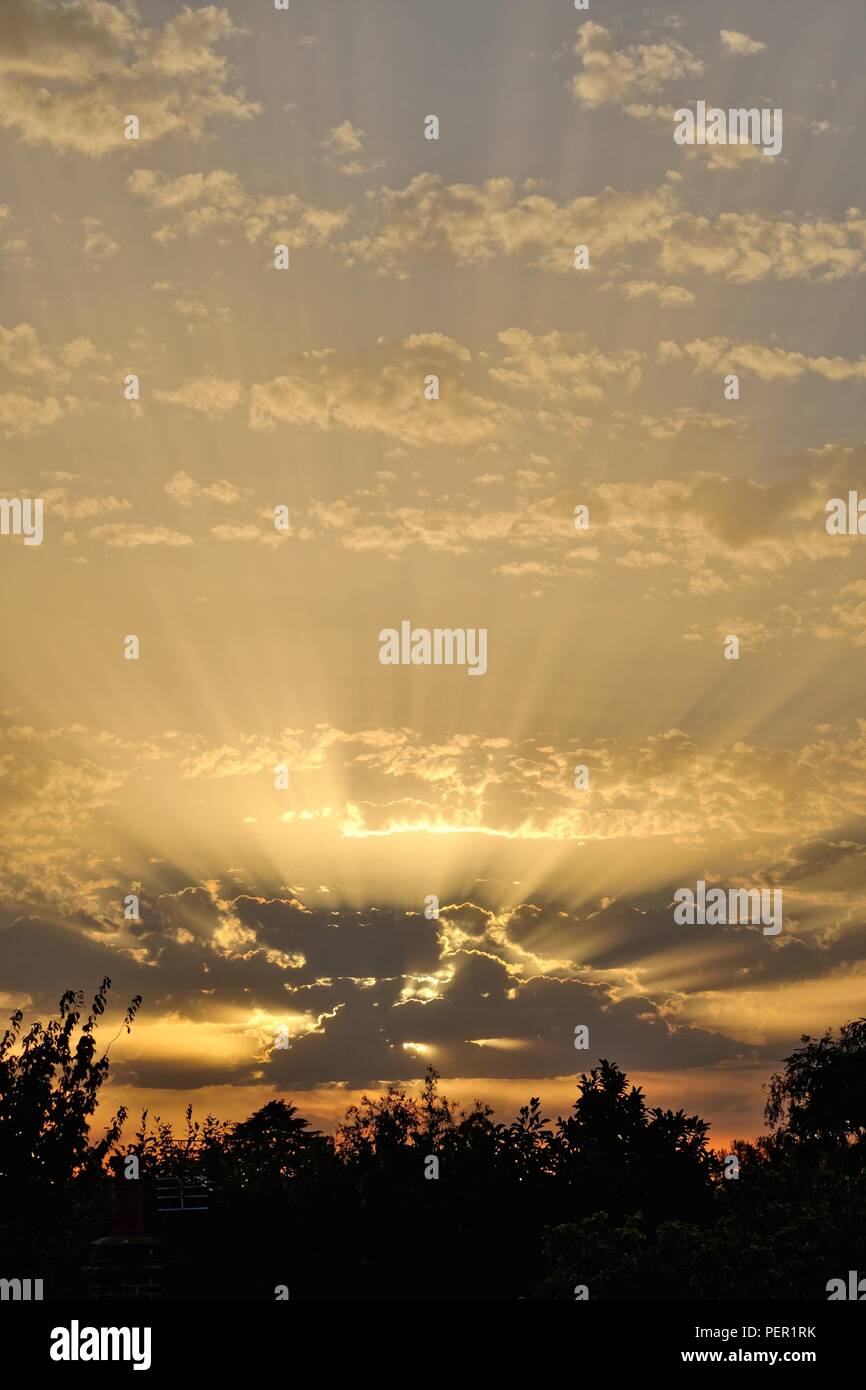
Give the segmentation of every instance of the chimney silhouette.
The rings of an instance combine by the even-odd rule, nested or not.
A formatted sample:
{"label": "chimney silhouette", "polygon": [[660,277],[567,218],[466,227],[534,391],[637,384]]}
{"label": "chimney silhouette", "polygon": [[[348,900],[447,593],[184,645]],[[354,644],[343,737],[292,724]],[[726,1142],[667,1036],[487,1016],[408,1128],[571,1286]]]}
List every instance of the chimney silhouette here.
{"label": "chimney silhouette", "polygon": [[140,1180],[129,1180],[120,1178],[115,1180],[113,1187],[113,1209],[112,1236],[117,1237],[140,1235],[144,1234],[144,1212],[143,1185]]}
{"label": "chimney silhouette", "polygon": [[159,1240],[144,1233],[144,1185],[141,1180],[116,1177],[113,1186],[112,1234],[89,1243],[90,1259],[87,1270],[90,1299],[156,1300],[163,1297],[163,1266]]}

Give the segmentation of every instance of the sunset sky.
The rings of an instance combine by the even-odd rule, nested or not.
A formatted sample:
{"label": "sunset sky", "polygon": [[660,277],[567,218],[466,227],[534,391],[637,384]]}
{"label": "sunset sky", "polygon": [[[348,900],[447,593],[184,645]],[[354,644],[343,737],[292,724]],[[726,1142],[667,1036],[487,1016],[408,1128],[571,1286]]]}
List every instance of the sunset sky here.
{"label": "sunset sky", "polygon": [[[826,502],[866,487],[864,313],[866,262],[866,11],[858,0],[698,3],[659,9],[630,0],[577,12],[570,0],[293,0],[287,13],[262,0],[188,9],[170,0],[4,0],[0,12],[1,259],[0,415],[4,497],[44,498],[44,543],[0,535],[5,654],[0,713],[0,1005],[45,1019],[64,990],[113,981],[109,1038],[133,993],[145,1000],[132,1033],[114,1042],[108,1101],[177,1117],[187,1105],[237,1120],[277,1094],[327,1128],[363,1090],[417,1080],[431,1061],[450,1096],[487,1099],[505,1120],[534,1093],[553,1117],[573,1103],[575,1074],[607,1056],[659,1103],[704,1114],[716,1143],[760,1132],[763,1083],[800,1037],[866,1014],[866,537],[827,535]],[[698,881],[783,890],[784,930],[674,924],[673,893]],[[675,144],[674,110],[697,103],[783,110],[783,151]],[[381,665],[379,633],[408,619],[416,626],[487,629],[487,670]],[[123,899],[140,896],[141,921],[124,921]],[[740,400],[725,400],[726,374],[739,374]],[[274,269],[275,245],[289,246],[290,269]],[[740,661],[724,659],[727,635],[740,637]],[[578,1024],[589,1025],[589,1052],[573,1048]],[[588,246],[590,269],[574,269],[575,245]],[[276,506],[289,507],[289,532],[274,529]],[[127,375],[140,377],[140,400],[124,398]],[[440,377],[440,399],[424,399],[427,375]],[[124,138],[126,115],[139,116],[140,139]],[[589,767],[589,789],[574,789],[576,764]]]}

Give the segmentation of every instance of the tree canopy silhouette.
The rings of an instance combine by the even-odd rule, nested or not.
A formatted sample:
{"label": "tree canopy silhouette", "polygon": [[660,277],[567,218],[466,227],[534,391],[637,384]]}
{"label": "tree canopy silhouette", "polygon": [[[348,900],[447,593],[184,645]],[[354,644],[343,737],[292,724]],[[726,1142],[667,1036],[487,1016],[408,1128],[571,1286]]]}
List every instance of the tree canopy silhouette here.
{"label": "tree canopy silhouette", "polygon": [[[88,1169],[99,1168],[118,1140],[127,1112],[121,1108],[110,1122],[103,1138],[95,1144],[90,1143],[88,1122],[96,1108],[109,1066],[108,1051],[98,1058],[95,1034],[98,1019],[104,1012],[111,981],[106,977],[94,996],[89,1012],[82,1023],[83,993],[65,992],[59,1003],[58,1017],[44,1026],[38,1021],[21,1037],[22,1011],[14,1012],[0,1042],[0,1187],[21,1192],[31,1187],[51,1188]],[[142,999],[136,996],[128,1007],[122,1026],[128,1033]]]}
{"label": "tree canopy silhouette", "polygon": [[[575,1289],[588,1288],[590,1298],[821,1298],[827,1281],[863,1264],[866,1235],[866,1019],[855,1020],[817,1039],[806,1037],[769,1082],[766,1117],[770,1133],[752,1143],[736,1141],[733,1156],[712,1149],[706,1120],[681,1110],[652,1108],[615,1062],[605,1059],[577,1078],[577,1094],[568,1114],[551,1121],[535,1095],[505,1124],[480,1100],[466,1110],[440,1093],[438,1075],[430,1066],[418,1091],[395,1085],[350,1107],[332,1136],[315,1130],[290,1101],[274,1097],[241,1123],[187,1114],[185,1133],[146,1111],[133,1137],[124,1141],[125,1107],[109,1118],[100,1137],[90,1128],[108,1072],[111,1041],[101,1053],[95,1038],[111,984],[105,979],[85,1014],[83,995],[66,991],[56,1017],[22,1032],[23,1014],[17,1010],[0,1042],[0,1237],[7,1262],[47,1280],[49,1298],[82,1294],[88,1242],[108,1233],[114,1176],[131,1154],[137,1157],[150,1230],[160,1242],[169,1296],[272,1298],[275,1286],[287,1285],[293,1298],[575,1298]],[[152,1192],[164,1177],[196,1181],[211,1194],[208,1207],[189,1222],[161,1216]],[[141,1000],[133,999],[115,1036],[132,1028]]]}
{"label": "tree canopy silhouette", "polygon": [[830,1029],[818,1040],[803,1034],[800,1047],[786,1060],[784,1072],[771,1077],[765,1115],[768,1124],[778,1133],[799,1142],[816,1142],[826,1145],[862,1145],[866,1139],[866,1017],[844,1024],[836,1037]]}

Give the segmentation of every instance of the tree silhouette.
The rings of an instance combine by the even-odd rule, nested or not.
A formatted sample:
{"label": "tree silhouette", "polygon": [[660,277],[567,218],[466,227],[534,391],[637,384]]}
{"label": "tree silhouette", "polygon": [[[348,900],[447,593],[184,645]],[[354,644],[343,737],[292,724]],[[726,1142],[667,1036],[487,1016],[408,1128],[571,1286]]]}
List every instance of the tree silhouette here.
{"label": "tree silhouette", "polygon": [[[98,1058],[96,1039],[97,1020],[103,1015],[111,980],[105,978],[94,996],[89,1012],[83,1017],[84,994],[66,991],[59,1002],[58,1017],[44,1025],[37,1020],[22,1037],[23,1014],[16,1010],[0,1042],[0,1245],[24,1271],[40,1258],[66,1270],[81,1258],[78,1246],[88,1225],[104,1210],[94,1189],[100,1186],[106,1163],[118,1140],[127,1113],[122,1106],[110,1120],[103,1137],[92,1144],[88,1127],[109,1069],[108,1049]],[[120,1027],[129,1031],[142,999],[133,998]],[[89,1197],[90,1209],[81,1205]]]}
{"label": "tree silhouette", "polygon": [[[823,1298],[827,1280],[866,1265],[866,1019],[856,1020],[818,1039],[806,1037],[769,1083],[766,1117],[771,1132],[752,1143],[736,1142],[737,1177],[710,1146],[707,1122],[682,1110],[652,1108],[615,1062],[605,1059],[579,1077],[571,1112],[551,1123],[534,1095],[510,1123],[497,1122],[483,1101],[465,1111],[439,1091],[439,1076],[430,1066],[417,1092],[395,1085],[350,1107],[333,1136],[316,1131],[289,1100],[274,1098],[238,1124],[186,1114],[185,1129],[145,1113],[133,1138],[122,1145],[123,1107],[110,1119],[101,1137],[91,1137],[90,1125],[109,1066],[109,1046],[100,1055],[95,1036],[111,982],[104,980],[86,1015],[81,994],[64,993],[57,1017],[22,1034],[22,1014],[16,1011],[0,1046],[0,1243],[20,1274],[47,1277],[51,1297],[82,1295],[87,1245],[110,1228],[112,1172],[130,1153],[138,1156],[149,1229],[158,1237],[170,1297],[272,1298],[276,1285],[288,1285],[293,1298],[573,1299],[581,1286],[595,1299]],[[166,1175],[207,1186],[208,1210],[175,1220],[159,1217],[155,1183]],[[141,1001],[135,998],[120,1027],[129,1031]]]}
{"label": "tree silhouette", "polygon": [[819,1040],[803,1034],[801,1047],[785,1060],[784,1073],[772,1075],[764,1117],[778,1135],[799,1142],[813,1142],[832,1146],[863,1145],[866,1140],[866,1017],[841,1026],[837,1038],[830,1029]]}
{"label": "tree silhouette", "polygon": [[278,1100],[272,1100],[246,1120],[233,1126],[227,1145],[231,1158],[236,1162],[243,1182],[249,1185],[265,1182],[271,1183],[298,1176],[328,1149],[320,1132],[309,1129],[309,1122],[298,1114],[294,1105]]}
{"label": "tree silhouette", "polygon": [[[22,1012],[16,1010],[0,1042],[0,1187],[20,1193],[34,1186],[44,1190],[60,1185],[74,1176],[99,1167],[118,1139],[127,1112],[122,1107],[110,1122],[103,1139],[91,1146],[88,1121],[95,1109],[109,1066],[107,1050],[97,1061],[96,1033],[97,1020],[104,1012],[111,979],[105,978],[93,999],[90,1011],[82,1024],[83,993],[65,992],[59,1003],[59,1016],[44,1026],[38,1021],[21,1037]],[[122,1026],[128,1032],[142,1000],[137,996],[128,1007]]]}

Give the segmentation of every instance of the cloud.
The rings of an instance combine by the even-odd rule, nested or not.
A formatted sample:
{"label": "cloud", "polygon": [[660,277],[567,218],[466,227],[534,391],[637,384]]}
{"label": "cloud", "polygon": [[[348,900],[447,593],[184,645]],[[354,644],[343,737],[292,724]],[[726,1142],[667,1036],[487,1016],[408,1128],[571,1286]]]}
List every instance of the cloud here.
{"label": "cloud", "polygon": [[160,280],[150,286],[151,291],[161,294],[172,294],[176,296],[168,301],[169,308],[184,320],[189,331],[204,325],[214,318],[227,322],[231,315],[227,307],[204,302],[196,297],[181,285],[172,280]]}
{"label": "cloud", "polygon": [[[671,1020],[663,1007],[639,992],[622,999],[607,982],[563,970],[543,976],[513,962],[508,946],[489,941],[449,946],[448,933],[490,917],[469,903],[453,905],[441,926],[392,910],[320,912],[297,900],[220,896],[216,885],[192,886],[147,903],[149,926],[134,946],[90,938],[33,915],[0,922],[0,949],[10,965],[7,981],[15,995],[22,980],[38,979],[37,1007],[50,1006],[71,981],[84,986],[110,972],[118,1002],[140,992],[145,997],[136,1049],[113,1052],[113,1073],[118,1084],[188,1090],[219,1082],[249,1086],[263,1077],[278,1091],[333,1084],[370,1087],[381,1079],[412,1080],[423,1065],[413,1044],[418,1042],[443,1076],[537,1077],[563,1074],[574,1067],[574,1019],[588,1025],[593,1052],[616,1057],[626,1067],[654,1065],[676,1069],[727,1064],[764,1055],[762,1050],[721,1032]],[[274,1048],[280,1022],[290,1025],[289,1048]],[[209,1014],[212,992],[222,1001],[219,1022]]]}
{"label": "cloud", "polygon": [[659,249],[659,264],[666,273],[680,275],[695,270],[739,284],[749,284],[768,279],[786,280],[801,279],[827,283],[863,273],[866,262],[866,221],[859,209],[849,209],[842,221],[827,218],[794,221],[789,214],[771,218],[755,212],[719,213],[714,219],[684,213],[673,222]]}
{"label": "cloud", "polygon": [[[99,353],[88,338],[80,337],[71,340],[58,349],[52,350],[43,344],[36,329],[28,323],[20,323],[10,330],[0,325],[0,371],[13,379],[15,389],[0,391],[0,428],[5,429],[7,436],[24,435],[49,427],[70,416],[82,414],[92,408],[92,402],[77,394],[45,394],[46,389],[70,382],[75,375],[87,375],[107,360],[105,354]],[[18,389],[18,382],[23,381],[39,382],[42,389],[37,396]]]}
{"label": "cloud", "polygon": [[13,237],[3,243],[2,249],[9,259],[10,267],[22,271],[34,268],[35,262],[30,253],[30,245],[25,237]]}
{"label": "cloud", "polygon": [[[721,145],[692,145],[684,148],[681,153],[686,160],[701,162],[708,171],[730,172],[741,169],[747,163],[755,169],[769,169],[782,162],[765,158],[761,147],[747,142]],[[649,122],[664,130],[669,138],[677,122],[676,113],[674,106],[659,106],[649,103],[631,102],[622,107],[623,112],[633,118]]]}
{"label": "cloud", "polygon": [[203,376],[190,380],[174,390],[159,389],[155,391],[155,398],[163,402],[182,406],[197,413],[209,415],[218,418],[235,408],[242,398],[242,387],[238,382],[210,376]]}
{"label": "cloud", "polygon": [[0,124],[19,133],[25,142],[97,157],[129,145],[124,136],[124,118],[131,113],[140,119],[140,143],[150,143],[170,134],[181,134],[197,142],[214,121],[245,122],[260,112],[260,105],[228,87],[228,64],[218,47],[241,33],[226,10],[211,4],[197,9],[185,6],[158,29],[141,25],[135,8],[123,8],[106,0],[81,0],[58,6],[46,0],[6,0],[0,11]]}
{"label": "cloud", "polygon": [[421,173],[401,190],[383,186],[371,191],[360,206],[331,210],[308,205],[293,194],[253,195],[244,188],[238,176],[224,169],[170,178],[157,170],[137,169],[126,182],[132,194],[145,200],[153,211],[170,214],[152,235],[160,242],[238,232],[251,244],[283,242],[292,248],[338,246],[347,265],[370,264],[381,272],[403,274],[411,259],[452,259],[459,265],[483,265],[499,255],[518,256],[539,267],[563,274],[574,274],[574,245],[582,241],[598,256],[664,237],[677,207],[673,180],[639,194],[619,193],[611,188],[561,204],[507,178],[492,178],[481,184],[445,184],[439,174]]}
{"label": "cloud", "polygon": [[89,533],[90,538],[103,541],[108,547],[130,549],[142,547],[166,546],[174,548],[193,544],[193,538],[160,525],[151,526],[134,523],[111,523],[93,528]]}
{"label": "cloud", "polygon": [[[448,184],[436,173],[420,173],[401,190],[382,186],[369,192],[362,204],[334,211],[307,205],[293,195],[249,195],[235,175],[223,170],[170,178],[153,170],[136,170],[127,182],[132,193],[145,199],[154,211],[172,214],[153,234],[158,241],[239,232],[250,242],[338,250],[345,266],[368,264],[379,273],[407,277],[413,261],[478,267],[501,257],[516,257],[531,268],[574,277],[574,247],[586,244],[590,253],[589,285],[597,264],[616,255],[619,276],[626,254],[643,249],[655,254],[659,271],[676,280],[693,271],[743,285],[766,279],[828,282],[863,273],[866,266],[866,216],[852,207],[839,219],[827,216],[797,219],[789,213],[771,216],[756,212],[726,212],[698,216],[683,207],[679,194],[680,176],[671,170],[660,186],[633,194],[608,188],[561,203],[507,177],[489,179],[479,184]],[[695,148],[697,158],[710,159],[713,168],[726,169],[761,154],[755,145]],[[647,277],[644,269],[627,280],[637,286],[658,285],[657,294],[669,304],[684,302],[689,288]],[[634,115],[657,108],[629,108]]]}
{"label": "cloud", "polygon": [[359,151],[363,148],[364,138],[364,131],[354,126],[351,121],[346,120],[341,124],[331,129],[321,142],[324,149],[333,156],[340,157]]}
{"label": "cloud", "polygon": [[[579,554],[565,562],[565,552],[574,542],[573,509],[568,508],[567,499],[533,498],[521,493],[512,507],[486,507],[475,512],[446,497],[436,506],[393,506],[372,510],[342,500],[329,505],[314,502],[303,518],[304,527],[334,537],[343,549],[357,553],[379,553],[390,558],[421,548],[438,553],[460,555],[516,550],[559,549],[555,561],[548,564],[545,573],[568,573],[597,558],[597,549],[581,545]],[[454,526],[455,508],[460,506],[461,525],[458,531]],[[501,564],[497,572],[515,574],[519,572]]]}
{"label": "cloud", "polygon": [[740,432],[743,427],[742,421],[734,416],[682,406],[664,415],[653,415],[637,412],[632,416],[619,411],[615,413],[613,422],[609,427],[610,436],[615,437],[627,431],[662,442],[674,439],[689,429]]}
{"label": "cloud", "polygon": [[[412,729],[353,732],[322,725],[316,730],[285,730],[272,740],[173,749],[181,777],[188,780],[249,776],[284,761],[292,775],[303,773],[308,792],[313,790],[315,770],[322,769],[326,785],[335,763],[365,774],[364,796],[349,797],[331,818],[336,832],[349,839],[404,835],[444,827],[533,843],[540,840],[595,842],[665,838],[672,851],[678,842],[714,852],[730,840],[747,845],[752,834],[798,839],[866,811],[866,798],[843,769],[859,765],[866,749],[866,726],[845,730],[836,741],[815,734],[800,747],[784,748],[740,742],[731,747],[702,746],[683,729],[671,728],[657,735],[549,742],[544,736],[490,741],[484,735],[461,733],[431,741]],[[582,762],[591,768],[591,789],[575,793],[572,768]],[[742,500],[734,495],[727,500],[732,511]],[[713,499],[703,497],[701,504],[709,510]]]}
{"label": "cloud", "polygon": [[222,524],[211,527],[211,533],[218,541],[250,541],[264,539],[264,534],[260,527],[251,522],[246,524]]}
{"label": "cloud", "polygon": [[[774,217],[752,212],[723,212],[711,217],[689,213],[679,204],[676,179],[636,195],[610,189],[561,204],[533,192],[522,197],[512,179],[494,179],[480,185],[444,185],[437,175],[421,174],[402,190],[379,189],[369,202],[379,226],[377,231],[346,243],[347,256],[376,264],[381,270],[399,271],[412,259],[451,258],[458,265],[483,265],[498,255],[517,256],[533,267],[565,275],[574,275],[573,247],[579,243],[589,247],[591,263],[641,247],[655,248],[660,269],[675,278],[694,270],[736,283],[748,284],[767,278],[830,281],[862,273],[866,264],[866,220],[858,208],[849,209],[843,219],[792,220],[790,213]],[[726,147],[740,152],[754,147]]]}
{"label": "cloud", "polygon": [[367,214],[374,220],[373,230],[351,238],[345,245],[349,261],[371,262],[384,271],[400,271],[408,260],[452,258],[458,265],[484,265],[498,255],[519,256],[534,266],[562,274],[574,274],[574,245],[587,244],[593,258],[663,237],[672,223],[676,202],[673,183],[633,195],[607,188],[598,194],[575,198],[563,204],[532,191],[522,191],[512,178],[492,178],[481,184],[445,184],[438,175],[423,172],[401,190],[380,187],[367,201]]}
{"label": "cloud", "polygon": [[[738,342],[720,337],[710,339],[695,339],[684,344],[682,351],[692,359],[696,372],[725,372],[741,370],[752,374],[763,381],[796,381],[808,372],[834,382],[866,380],[866,357],[852,360],[839,357],[809,356],[800,352],[748,342]],[[675,344],[662,342],[659,346],[661,355],[670,361]]]}
{"label": "cloud", "polygon": [[75,499],[69,498],[66,488],[58,487],[46,490],[42,493],[48,514],[67,522],[93,519],[98,516],[130,510],[132,505],[128,500],[107,495],[97,496],[82,496]]}
{"label": "cloud", "polygon": [[705,1065],[754,1054],[723,1034],[668,1026],[657,1007],[646,999],[616,1000],[604,984],[565,977],[525,978],[488,952],[459,950],[445,956],[433,996],[403,997],[395,984],[385,980],[366,988],[347,982],[333,990],[338,1007],[320,1017],[319,1024],[295,1036],[286,1052],[273,1051],[268,1072],[282,1089],[323,1084],[339,1074],[351,1086],[371,1086],[384,1077],[407,1080],[416,1076],[424,1060],[432,1060],[442,1075],[526,1078],[557,1075],[573,1066],[575,1018],[588,1025],[592,1045],[623,1060],[624,1065]]}
{"label": "cloud", "polygon": [[232,505],[240,501],[242,495],[239,489],[225,479],[209,484],[199,484],[185,471],[179,470],[164,484],[164,492],[183,507],[189,507],[201,501],[212,501],[227,505]]}
{"label": "cloud", "polygon": [[624,52],[615,49],[610,31],[593,21],[585,21],[581,26],[575,50],[581,60],[582,71],[571,80],[572,95],[584,106],[593,108],[614,102],[624,102],[637,94],[655,93],[670,82],[686,77],[702,76],[704,63],[682,45],[672,40],[660,44],[630,46]]}
{"label": "cloud", "polygon": [[[390,558],[421,549],[482,559],[497,573],[513,578],[536,576],[543,581],[592,570],[609,573],[612,563],[628,568],[669,566],[696,593],[749,588],[784,570],[843,554],[824,530],[826,498],[844,493],[856,464],[847,454],[831,452],[769,485],[700,470],[645,484],[630,481],[584,484],[580,493],[592,516],[591,544],[574,533],[572,491],[546,491],[557,479],[531,468],[475,478],[478,487],[507,486],[511,494],[497,506],[487,499],[482,506],[470,495],[443,495],[434,502],[397,502],[384,491],[362,488],[329,503],[317,502],[293,512],[294,535],[307,539],[323,533],[349,552],[374,552]],[[604,423],[605,440],[627,439],[645,448],[648,440],[663,446],[692,434],[737,434],[743,429],[740,417],[683,406],[657,415],[616,410]],[[542,356],[537,365],[538,389],[567,394],[572,379],[567,364],[546,383],[547,360]],[[550,417],[550,425],[573,418],[568,406],[557,401],[533,414]],[[749,547],[749,571],[743,571],[743,550]],[[459,531],[452,526],[455,512],[462,517]],[[712,578],[706,562],[711,552],[714,566]]]}
{"label": "cloud", "polygon": [[110,235],[103,230],[100,220],[92,217],[87,217],[81,220],[86,229],[82,248],[85,256],[95,261],[105,259],[118,253],[120,248]]}
{"label": "cloud", "polygon": [[[185,319],[203,320],[209,318],[211,311],[208,306],[201,301],[182,296],[170,302],[171,309]],[[221,317],[228,318],[228,312],[222,311]]]}
{"label": "cloud", "polygon": [[85,403],[74,397],[68,396],[59,399],[52,396],[37,399],[17,392],[0,392],[0,427],[4,428],[8,436],[30,434],[33,430],[48,428],[68,415],[81,413],[86,407]]}
{"label": "cloud", "polygon": [[153,211],[169,213],[175,219],[164,223],[152,234],[158,242],[170,242],[182,236],[190,238],[218,235],[234,230],[240,231],[251,245],[260,242],[283,243],[291,248],[326,245],[346,223],[348,213],[331,211],[306,204],[294,194],[260,196],[247,193],[236,174],[221,169],[171,178],[157,170],[136,169],[126,182],[131,194],[145,200]]}
{"label": "cloud", "polygon": [[364,131],[354,125],[347,119],[342,124],[331,129],[321,143],[327,162],[335,165],[341,174],[353,176],[369,173],[383,167],[383,161],[365,162],[358,158],[348,158],[361,152],[364,145]]}
{"label": "cloud", "polygon": [[[124,1083],[188,1088],[221,1078],[244,1086],[263,1068],[277,1087],[414,1076],[419,1042],[442,1074],[537,1077],[562,1074],[561,1051],[571,1057],[575,1018],[589,1026],[592,1049],[627,1066],[729,1066],[769,1054],[754,1038],[785,1033],[783,985],[851,977],[866,953],[863,838],[827,833],[824,828],[864,814],[861,779],[851,774],[866,758],[866,724],[815,730],[797,747],[741,740],[718,747],[675,726],[660,734],[561,740],[540,734],[510,739],[463,731],[432,740],[417,729],[316,727],[237,736],[232,745],[168,729],[134,742],[105,731],[18,725],[0,722],[0,765],[6,809],[0,835],[0,941],[6,990],[35,992],[41,1008],[64,990],[110,973],[121,996],[142,992],[152,1028],[172,1031],[172,1058],[163,1060],[148,1038],[121,1064]],[[506,840],[510,879],[520,845],[552,836],[579,848],[584,875],[611,884],[623,876],[599,871],[599,864],[622,861],[623,842],[666,864],[666,880],[647,891],[574,903],[513,897],[442,898],[438,921],[427,921],[416,908],[346,905],[301,889],[238,889],[236,872],[204,881],[151,857],[142,883],[136,813],[124,818],[130,791],[155,779],[158,805],[176,805],[190,783],[190,806],[211,807],[221,800],[218,781],[269,773],[278,755],[304,781],[305,809],[291,824],[339,836],[341,808],[321,803],[318,789],[333,791],[335,770],[366,785],[367,799],[355,801],[355,824],[399,837],[401,806]],[[784,884],[786,919],[783,937],[771,943],[751,927],[685,930],[672,920],[672,887],[697,877],[732,886]],[[129,886],[142,896],[142,921],[124,923],[120,903]],[[590,790],[575,794],[570,773],[577,760],[593,769]],[[290,1020],[292,1044],[286,1053],[274,1050],[276,1023]],[[185,1026],[201,1030],[180,1065]]]}
{"label": "cloud", "polygon": [[526,329],[510,328],[498,334],[498,341],[504,350],[502,365],[490,368],[490,375],[493,380],[521,391],[531,391],[543,401],[564,404],[577,400],[601,400],[605,393],[599,381],[611,377],[622,377],[627,389],[632,389],[640,382],[642,353],[630,348],[617,354],[606,354],[597,349],[582,346],[580,336],[555,330],[543,335],[534,335]]}
{"label": "cloud", "polygon": [[752,55],[764,50],[766,46],[763,42],[757,41],[743,33],[731,30],[720,30],[720,36],[723,46],[730,54],[741,55]]}
{"label": "cloud", "polygon": [[613,290],[621,293],[630,301],[647,297],[653,298],[663,307],[684,307],[695,302],[695,294],[683,286],[675,285],[664,285],[654,281],[630,280],[623,282],[610,282],[601,286],[601,290]]}
{"label": "cloud", "polygon": [[31,324],[21,323],[11,330],[0,326],[0,367],[18,376],[31,377],[46,375],[59,382],[69,381],[75,371],[91,363],[104,360],[88,338],[82,337],[71,340],[58,351],[52,352],[41,344],[37,330]]}
{"label": "cloud", "polygon": [[[374,360],[347,359],[332,349],[318,350],[293,356],[288,373],[250,388],[250,423],[255,430],[271,429],[277,424],[299,425],[325,431],[341,428],[373,433],[411,445],[437,444],[461,446],[504,443],[515,429],[519,418],[513,409],[478,393],[469,384],[466,371],[470,356],[467,350],[441,334],[413,335],[398,345],[379,344]],[[425,399],[425,379],[431,374],[439,376],[440,396],[436,401]]]}
{"label": "cloud", "polygon": [[841,587],[830,603],[829,611],[824,603],[817,605],[811,616],[814,634],[820,639],[843,638],[855,648],[866,647],[866,581],[859,579]]}

